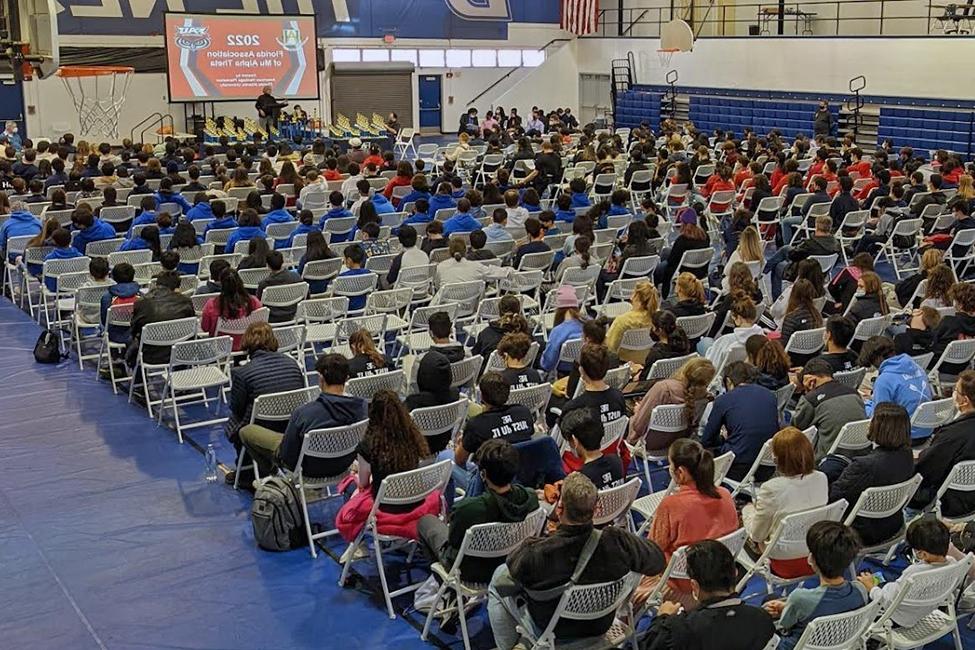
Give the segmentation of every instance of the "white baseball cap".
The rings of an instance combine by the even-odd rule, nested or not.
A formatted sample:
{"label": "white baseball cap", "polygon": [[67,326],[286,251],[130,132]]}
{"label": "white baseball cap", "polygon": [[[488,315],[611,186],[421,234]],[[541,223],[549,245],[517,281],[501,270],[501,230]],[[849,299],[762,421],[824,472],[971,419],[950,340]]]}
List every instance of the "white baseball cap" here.
{"label": "white baseball cap", "polygon": [[354,137],[349,140],[349,146],[353,148],[359,148],[362,146],[362,142],[360,138]]}

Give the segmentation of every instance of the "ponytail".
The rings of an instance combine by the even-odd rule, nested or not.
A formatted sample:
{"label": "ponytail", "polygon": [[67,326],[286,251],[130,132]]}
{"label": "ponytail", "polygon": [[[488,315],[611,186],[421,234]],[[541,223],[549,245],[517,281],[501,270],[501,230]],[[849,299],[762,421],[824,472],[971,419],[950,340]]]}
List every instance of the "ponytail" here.
{"label": "ponytail", "polygon": [[582,260],[581,268],[587,269],[591,262],[591,254],[590,252],[592,241],[589,237],[580,235],[575,241],[574,246],[576,252],[578,253]]}
{"label": "ponytail", "polygon": [[689,354],[691,350],[691,346],[690,341],[684,329],[677,325],[676,316],[669,310],[655,311],[651,318],[652,325],[659,332],[665,335],[671,348],[681,356]]}
{"label": "ponytail", "polygon": [[680,438],[671,445],[669,452],[670,461],[673,466],[685,468],[690,474],[697,490],[702,494],[711,498],[718,499],[720,495],[714,483],[715,469],[713,454],[698,442],[688,438]]}

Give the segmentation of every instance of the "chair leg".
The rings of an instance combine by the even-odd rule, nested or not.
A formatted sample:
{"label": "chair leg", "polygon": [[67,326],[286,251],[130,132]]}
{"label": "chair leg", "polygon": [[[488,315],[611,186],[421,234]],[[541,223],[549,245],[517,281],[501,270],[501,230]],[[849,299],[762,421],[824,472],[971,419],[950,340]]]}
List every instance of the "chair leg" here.
{"label": "chair leg", "polygon": [[387,610],[390,620],[395,620],[396,616],[392,604],[384,568],[381,549],[381,543],[378,538],[374,538],[374,547],[375,557]]}
{"label": "chair leg", "polygon": [[363,542],[365,531],[365,527],[349,545],[346,552],[347,556],[338,583],[340,587],[344,586],[354,557],[354,549],[358,548]]}
{"label": "chair leg", "polygon": [[306,496],[304,488],[300,483],[296,487],[299,493],[299,497],[301,504],[304,518],[306,534],[308,538],[309,548],[311,554],[313,558],[317,558],[317,552],[315,547],[315,543],[313,539],[313,533],[311,528]]}
{"label": "chair leg", "polygon": [[467,627],[466,614],[465,606],[463,596],[459,587],[455,591],[457,602],[457,615],[459,619],[464,646],[465,650],[471,650],[469,635]]}
{"label": "chair leg", "polygon": [[176,430],[177,432],[179,443],[183,444],[184,440],[181,429],[181,425],[179,412],[179,408],[176,397],[175,389],[170,384],[170,391],[172,402],[173,412]]}
{"label": "chair leg", "polygon": [[440,602],[448,586],[448,582],[444,581],[439,588],[433,605],[427,615],[421,634],[421,640],[426,641],[428,636],[430,626],[433,618],[436,613],[436,607]]}
{"label": "chair leg", "polygon": [[237,490],[239,483],[239,475],[243,468],[243,462],[245,458],[246,454],[246,447],[241,443],[241,448],[238,457],[236,467],[234,484],[233,485],[234,489]]}

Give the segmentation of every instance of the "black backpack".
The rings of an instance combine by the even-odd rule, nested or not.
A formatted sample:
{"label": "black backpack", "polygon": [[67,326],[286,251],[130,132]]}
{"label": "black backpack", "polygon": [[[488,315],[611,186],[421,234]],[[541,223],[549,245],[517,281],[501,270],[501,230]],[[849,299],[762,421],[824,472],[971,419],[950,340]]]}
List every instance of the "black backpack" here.
{"label": "black backpack", "polygon": [[66,355],[62,354],[58,335],[54,331],[49,329],[42,332],[35,344],[33,354],[36,362],[44,364],[58,364]]}

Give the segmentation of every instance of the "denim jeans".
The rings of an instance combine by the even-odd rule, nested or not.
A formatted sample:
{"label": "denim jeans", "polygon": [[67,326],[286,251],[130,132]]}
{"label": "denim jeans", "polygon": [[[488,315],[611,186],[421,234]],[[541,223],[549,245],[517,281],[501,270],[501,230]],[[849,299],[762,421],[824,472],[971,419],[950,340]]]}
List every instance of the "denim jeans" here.
{"label": "denim jeans", "polygon": [[791,246],[785,245],[776,251],[776,252],[766,263],[764,270],[765,273],[771,273],[771,286],[773,299],[778,298],[782,291],[783,276],[789,263],[788,259],[788,255],[791,250]]}
{"label": "denim jeans", "polygon": [[794,226],[802,223],[805,218],[800,215],[798,216],[787,216],[780,219],[782,230],[783,242],[787,245],[791,243],[794,232]]}

